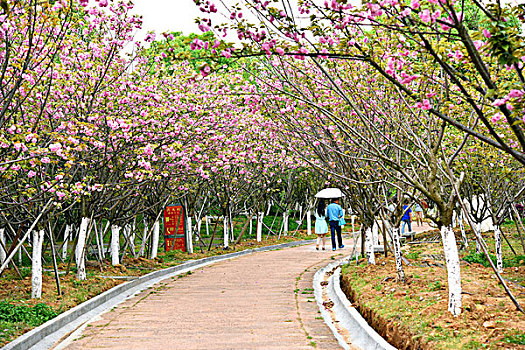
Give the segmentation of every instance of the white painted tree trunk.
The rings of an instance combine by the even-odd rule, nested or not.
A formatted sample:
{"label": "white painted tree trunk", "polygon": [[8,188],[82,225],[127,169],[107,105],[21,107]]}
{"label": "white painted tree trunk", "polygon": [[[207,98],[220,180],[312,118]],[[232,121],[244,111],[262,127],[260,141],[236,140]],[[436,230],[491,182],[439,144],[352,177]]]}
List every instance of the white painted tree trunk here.
{"label": "white painted tree trunk", "polygon": [[201,219],[197,221],[197,225],[195,237],[195,242],[198,242],[198,238],[200,237],[202,224],[202,217]]}
{"label": "white painted tree trunk", "polygon": [[32,290],[31,297],[34,299],[40,299],[42,292],[42,250],[44,235],[44,230],[37,231],[33,231],[33,237],[32,266],[32,280],[31,278]]}
{"label": "white painted tree trunk", "polygon": [[105,248],[104,239],[104,235],[107,229],[109,222],[108,222],[105,229],[102,229],[102,223],[101,223],[99,235],[100,235],[101,249],[101,258],[104,259],[105,259],[106,250]]}
{"label": "white painted tree trunk", "polygon": [[119,238],[120,234],[120,226],[116,225],[111,225],[111,258],[112,266],[119,265],[120,261],[119,256],[120,242]]}
{"label": "white painted tree trunk", "polygon": [[272,204],[272,202],[270,201],[268,201],[268,207],[267,211],[265,215],[268,216],[271,210]]}
{"label": "white painted tree trunk", "polygon": [[261,242],[262,241],[262,237],[263,225],[264,212],[259,212],[257,217],[257,221],[256,238],[257,242]]}
{"label": "white painted tree trunk", "polygon": [[288,235],[289,225],[289,213],[287,209],[283,214],[283,232],[284,236],[286,236]]}
{"label": "white painted tree trunk", "polygon": [[376,264],[373,243],[373,235],[372,228],[368,227],[365,232],[365,250],[367,258],[369,264]]}
{"label": "white painted tree trunk", "polygon": [[393,232],[393,242],[394,254],[396,263],[397,277],[399,282],[405,283],[405,276],[402,264],[402,255],[400,241],[399,229],[394,227]]}
{"label": "white painted tree trunk", "polygon": [[66,260],[67,256],[67,251],[69,240],[72,230],[72,225],[67,224],[65,229],[64,236],[64,242],[62,248],[62,260]]}
{"label": "white painted tree trunk", "polygon": [[250,218],[250,217],[247,218],[250,220],[249,227],[249,236],[251,237],[253,234],[253,217]]}
{"label": "white painted tree trunk", "polygon": [[448,310],[452,313],[453,316],[457,316],[461,313],[462,299],[461,293],[462,291],[461,284],[460,261],[455,236],[452,227],[441,226],[441,234],[443,243],[447,269],[448,278],[449,298]]}
{"label": "white painted tree trunk", "polygon": [[160,229],[160,222],[157,220],[154,224],[153,231],[152,240],[151,259],[153,259],[157,257],[158,252]]}
{"label": "white painted tree trunk", "polygon": [[1,228],[3,229],[0,229],[0,243],[1,241],[0,248],[0,267],[4,263],[7,257],[7,253],[4,249],[4,246],[6,250],[7,248],[5,236],[5,229]]}
{"label": "white painted tree trunk", "polygon": [[193,242],[192,221],[192,217],[188,215],[187,219],[188,221],[186,226],[187,232],[186,231],[187,237],[187,242],[188,246],[187,247],[187,252],[191,254],[193,253]]}
{"label": "white painted tree trunk", "polygon": [[140,251],[139,252],[139,256],[143,256],[145,255],[145,251],[147,240],[148,228],[148,224],[146,220],[144,218],[144,227],[143,234]]}
{"label": "white painted tree trunk", "polygon": [[[480,254],[482,251],[480,244],[478,240],[476,240],[476,253]],[[480,236],[481,236],[481,228],[482,224],[481,223],[477,223],[476,225],[476,229]]]}
{"label": "white painted tree trunk", "polygon": [[307,235],[311,235],[312,233],[312,223],[311,216],[311,212],[310,210],[306,212],[307,224]]}
{"label": "white painted tree trunk", "polygon": [[[95,235],[97,247],[98,257],[99,255],[99,260],[102,261],[103,259],[103,244],[101,241],[97,228],[97,224],[95,223],[94,222],[93,226],[95,230]],[[102,227],[101,228],[102,230]]]}
{"label": "white painted tree trunk", "polygon": [[466,248],[468,248],[468,241],[465,230],[464,223],[464,216],[463,211],[460,215],[460,217],[459,221],[462,237],[465,247]]}
{"label": "white painted tree trunk", "polygon": [[228,248],[229,244],[229,234],[228,219],[225,215],[224,220],[224,225],[223,223],[224,232],[224,248]]}
{"label": "white painted tree trunk", "polygon": [[132,225],[127,225],[128,230],[127,230],[129,242],[130,242],[132,253],[134,257],[136,257],[135,246],[135,223],[134,221]]}
{"label": "white painted tree trunk", "polygon": [[496,224],[494,228],[495,242],[496,261],[496,265],[498,272],[502,273],[503,271],[502,250],[502,240],[500,226]]}
{"label": "white painted tree trunk", "polygon": [[372,241],[373,246],[378,245],[379,243],[379,225],[377,221],[375,221],[372,228],[372,233],[373,243]]}
{"label": "white painted tree trunk", "polygon": [[75,252],[75,259],[77,267],[77,280],[86,280],[85,259],[85,251],[84,253],[86,243],[87,231],[90,223],[90,219],[86,217],[82,217],[81,224],[79,230],[77,244]]}
{"label": "white painted tree trunk", "polygon": [[209,236],[209,219],[207,215],[205,218],[206,231],[206,235]]}

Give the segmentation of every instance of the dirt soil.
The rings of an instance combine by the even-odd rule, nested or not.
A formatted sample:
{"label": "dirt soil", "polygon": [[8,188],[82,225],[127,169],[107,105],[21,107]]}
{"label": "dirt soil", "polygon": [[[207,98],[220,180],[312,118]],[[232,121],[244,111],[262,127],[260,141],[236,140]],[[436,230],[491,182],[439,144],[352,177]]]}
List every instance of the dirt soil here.
{"label": "dirt soil", "polygon": [[[364,259],[360,260],[360,265],[351,264],[343,270],[342,285],[345,293],[371,325],[394,346],[400,349],[525,349],[525,315],[519,311],[506,294],[491,268],[475,263],[461,262],[462,294],[462,303],[463,307],[461,315],[454,317],[447,311],[448,303],[448,292],[447,277],[441,244],[425,244],[416,246],[404,245],[404,255],[410,257],[411,266],[404,265],[406,284],[397,283],[395,264],[392,256],[387,257],[376,255],[376,265],[367,265]],[[525,308],[525,286],[513,281],[521,281],[525,275],[525,267],[521,261],[521,266],[505,268],[503,275],[509,281],[508,286],[521,305]]]}

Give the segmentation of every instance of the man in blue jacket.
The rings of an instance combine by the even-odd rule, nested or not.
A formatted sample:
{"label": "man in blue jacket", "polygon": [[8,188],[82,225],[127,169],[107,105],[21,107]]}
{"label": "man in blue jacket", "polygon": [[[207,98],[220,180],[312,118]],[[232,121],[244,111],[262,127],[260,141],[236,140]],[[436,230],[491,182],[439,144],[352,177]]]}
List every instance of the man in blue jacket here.
{"label": "man in blue jacket", "polygon": [[341,231],[341,226],[339,225],[339,221],[343,216],[343,211],[340,205],[338,204],[339,200],[336,198],[332,199],[332,203],[327,206],[327,214],[329,221],[329,223],[331,234],[332,250],[335,252],[336,248],[335,234],[337,231],[338,245],[340,249],[344,247],[342,240]]}

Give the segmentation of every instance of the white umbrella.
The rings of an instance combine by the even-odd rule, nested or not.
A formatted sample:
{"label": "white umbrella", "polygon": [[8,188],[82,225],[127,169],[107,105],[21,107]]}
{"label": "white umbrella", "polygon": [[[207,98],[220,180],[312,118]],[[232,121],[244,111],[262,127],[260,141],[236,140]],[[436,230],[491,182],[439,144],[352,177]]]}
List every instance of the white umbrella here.
{"label": "white umbrella", "polygon": [[339,198],[344,196],[344,195],[340,189],[336,188],[327,188],[318,192],[315,196],[317,198],[323,198],[327,199],[332,198]]}

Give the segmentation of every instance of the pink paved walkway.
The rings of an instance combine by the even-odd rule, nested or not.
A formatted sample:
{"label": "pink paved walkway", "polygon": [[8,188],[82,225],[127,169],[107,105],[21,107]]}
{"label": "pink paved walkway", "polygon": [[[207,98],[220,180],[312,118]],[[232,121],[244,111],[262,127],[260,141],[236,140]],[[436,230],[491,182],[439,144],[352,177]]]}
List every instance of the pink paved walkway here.
{"label": "pink paved walkway", "polygon": [[[115,309],[102,315],[101,319],[88,326],[81,337],[70,344],[67,349],[340,349],[333,335],[320,317],[312,290],[312,282],[314,271],[332,261],[333,251],[316,251],[313,244],[301,247],[251,254],[195,270],[192,275],[167,280],[125,302]],[[335,252],[349,254],[351,248],[350,240],[344,240],[347,244],[343,250]]]}

